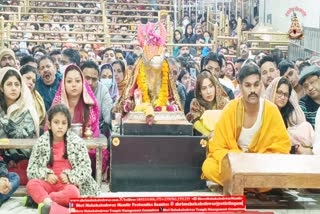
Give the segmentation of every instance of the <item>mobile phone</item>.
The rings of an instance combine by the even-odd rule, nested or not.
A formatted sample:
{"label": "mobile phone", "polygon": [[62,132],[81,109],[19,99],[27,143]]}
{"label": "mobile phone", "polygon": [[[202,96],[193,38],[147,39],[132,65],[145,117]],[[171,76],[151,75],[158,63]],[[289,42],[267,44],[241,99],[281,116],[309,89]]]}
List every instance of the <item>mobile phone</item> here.
{"label": "mobile phone", "polygon": [[194,68],[190,68],[190,76],[196,78],[197,74],[196,69]]}

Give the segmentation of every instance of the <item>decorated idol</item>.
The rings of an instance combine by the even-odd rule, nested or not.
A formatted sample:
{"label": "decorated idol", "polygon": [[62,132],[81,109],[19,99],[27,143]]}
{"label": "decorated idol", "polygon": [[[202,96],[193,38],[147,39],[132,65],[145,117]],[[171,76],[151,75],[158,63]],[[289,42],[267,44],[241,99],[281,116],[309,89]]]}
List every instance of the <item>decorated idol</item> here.
{"label": "decorated idol", "polygon": [[181,106],[179,96],[169,68],[168,62],[165,58],[165,53],[166,31],[164,27],[161,23],[156,24],[152,23],[138,26],[138,37],[139,43],[143,51],[142,55],[136,62],[133,71],[128,78],[128,83],[123,94],[118,101],[116,105],[116,111],[121,113],[124,117],[129,111],[144,112],[146,117],[146,121],[149,125],[153,124],[154,116],[155,112],[168,112],[181,111]]}

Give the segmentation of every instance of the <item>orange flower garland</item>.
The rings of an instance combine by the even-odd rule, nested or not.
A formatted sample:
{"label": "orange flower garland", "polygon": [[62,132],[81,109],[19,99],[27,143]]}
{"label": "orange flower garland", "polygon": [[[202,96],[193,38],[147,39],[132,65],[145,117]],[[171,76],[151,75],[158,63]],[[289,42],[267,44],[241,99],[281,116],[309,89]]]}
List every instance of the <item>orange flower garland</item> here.
{"label": "orange flower garland", "polygon": [[142,94],[142,102],[145,103],[150,103],[150,98],[148,94],[148,86],[146,82],[146,78],[145,67],[143,63],[140,64],[140,69],[137,78],[137,84],[139,89],[141,90]]}
{"label": "orange flower garland", "polygon": [[[166,106],[167,104],[169,94],[168,87],[168,78],[169,66],[167,62],[168,61],[164,61],[162,65],[162,80],[159,95],[158,97],[153,104],[153,106]],[[142,93],[142,102],[145,103],[151,103],[148,91],[148,85],[146,79],[145,67],[143,63],[141,63],[140,69],[137,78],[137,84]]]}

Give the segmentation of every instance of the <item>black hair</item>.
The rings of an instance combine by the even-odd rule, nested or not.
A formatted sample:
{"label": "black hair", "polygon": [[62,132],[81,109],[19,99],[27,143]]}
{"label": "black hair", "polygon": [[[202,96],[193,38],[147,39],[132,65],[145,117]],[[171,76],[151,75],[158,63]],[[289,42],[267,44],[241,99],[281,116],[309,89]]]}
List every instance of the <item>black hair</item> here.
{"label": "black hair", "polygon": [[226,47],[224,46],[220,48],[220,50],[224,50],[223,49],[227,51],[227,54],[229,54],[229,49]]}
{"label": "black hair", "polygon": [[295,66],[291,61],[290,61],[286,59],[282,60],[278,65],[278,68],[280,72],[280,76],[282,76],[286,73],[289,68],[293,68],[294,70]]}
{"label": "black hair", "polygon": [[112,50],[115,56],[115,50],[111,48],[107,48],[103,50],[101,54],[101,58],[103,59],[104,55],[106,52],[111,50],[111,52]]}
{"label": "black hair", "polygon": [[278,65],[283,58],[284,60],[284,55],[282,51],[283,50],[278,49],[280,48],[276,48],[272,50],[271,53],[275,61],[276,65]]}
{"label": "black hair", "polygon": [[222,61],[220,57],[219,59],[219,56],[216,54],[212,52],[210,52],[206,57],[202,58],[204,60],[201,60],[201,70],[203,70],[205,66],[210,62],[208,61],[214,61],[218,63],[221,70],[222,65]]}
{"label": "black hair", "polygon": [[80,66],[80,59],[81,59],[80,55],[78,51],[71,48],[68,48],[62,51],[62,55],[66,56],[69,60],[70,62],[75,64],[79,66]]}
{"label": "black hair", "polygon": [[30,65],[27,64],[21,67],[20,68],[20,74],[23,75],[28,73],[31,72],[37,75],[37,69],[34,67]]}
{"label": "black hair", "polygon": [[251,64],[255,64],[253,65],[259,66],[255,63],[257,62],[253,59],[249,58],[244,61],[244,65]]}
{"label": "black hair", "polygon": [[129,53],[131,54],[127,54],[126,57],[127,65],[134,65],[138,57],[138,55],[134,53]]}
{"label": "black hair", "polygon": [[33,54],[40,49],[45,50],[43,48],[45,47],[42,45],[37,45],[32,47],[32,52],[31,50],[32,54]]}
{"label": "black hair", "polygon": [[117,60],[113,62],[112,61],[112,66],[116,64],[119,64],[121,68],[121,70],[123,73],[124,75],[126,71],[125,69],[125,65],[123,61],[121,60]]}
{"label": "black hair", "polygon": [[[12,76],[15,76],[18,80],[20,83],[20,85],[22,85],[22,81],[21,76],[16,72],[18,71],[14,70],[9,69],[5,74],[3,77],[3,78],[0,84],[1,84],[1,88],[4,88],[4,85],[7,80]],[[7,113],[7,109],[8,107],[5,100],[4,92],[0,91],[0,106],[2,110],[6,113]]]}
{"label": "black hair", "polygon": [[41,57],[38,62],[38,67],[40,63],[43,59],[44,60],[47,59],[52,62],[53,66],[55,63],[55,59],[52,57],[48,55],[45,55]]}
{"label": "black hair", "polygon": [[36,52],[37,53],[40,52],[44,54],[45,56],[47,54],[46,50],[44,48],[40,47],[36,49],[35,47],[38,47],[36,46],[32,48],[32,52],[35,57]]}
{"label": "black hair", "polygon": [[26,65],[27,63],[32,62],[37,63],[36,59],[32,56],[30,55],[25,55],[27,56],[23,56],[20,60],[20,66]]}
{"label": "black hair", "polygon": [[185,69],[181,69],[181,70],[178,76],[177,80],[180,82],[181,82],[181,80],[185,74],[189,74],[190,76],[190,72],[189,71]]}
{"label": "black hair", "polygon": [[99,67],[97,63],[93,61],[89,60],[90,61],[86,61],[80,66],[82,67],[80,67],[82,71],[86,68],[91,68],[96,70],[99,76]]}
{"label": "black hair", "polygon": [[223,54],[218,54],[218,58],[221,62],[221,64],[220,69],[223,65],[223,61],[224,62],[226,66],[226,59]]}
{"label": "black hair", "polygon": [[54,50],[48,54],[51,56],[56,55],[60,55],[61,53],[61,51],[59,50]]}
{"label": "black hair", "polygon": [[115,54],[116,53],[121,53],[124,57],[125,53],[120,49],[114,49]]}
{"label": "black hair", "polygon": [[31,23],[30,25],[34,26],[36,32],[37,31],[39,30],[39,25],[36,23]]}
{"label": "black hair", "polygon": [[[48,120],[50,124],[51,124],[53,117],[58,113],[62,113],[66,116],[68,124],[68,130],[71,126],[71,115],[68,109],[65,105],[61,104],[57,104],[50,108],[48,112]],[[51,129],[48,129],[50,138],[49,140],[50,142],[50,153],[49,164],[52,168],[53,164],[53,151],[52,153],[53,147],[53,134]],[[63,157],[64,159],[68,159],[67,148],[67,136],[65,132],[64,139],[64,147],[65,149]]]}
{"label": "black hair", "polygon": [[114,71],[112,65],[110,64],[105,64],[100,67],[99,78],[101,77],[102,72],[104,69],[108,69],[111,70],[113,76],[114,76],[114,72],[112,71]]}
{"label": "black hair", "polygon": [[204,36],[202,35],[197,35],[196,37],[196,41],[201,40],[199,39],[205,40]]}
{"label": "black hair", "polygon": [[236,63],[244,63],[245,61],[246,60],[242,58],[238,58],[235,62]]}
{"label": "black hair", "polygon": [[261,59],[259,63],[259,65],[260,69],[262,65],[267,62],[271,62],[275,64],[276,65],[277,65],[272,55],[267,55],[265,56]]}
{"label": "black hair", "polygon": [[259,79],[261,79],[261,75],[260,70],[258,66],[253,64],[247,64],[243,66],[242,67],[239,72],[238,80],[241,85],[243,81],[246,77],[247,77],[251,75],[254,75],[255,74],[259,76]]}
{"label": "black hair", "polygon": [[292,92],[292,86],[290,82],[287,78],[283,77],[281,77],[276,88],[276,90],[283,84],[288,85],[289,88],[288,101],[286,105],[280,109],[280,112],[281,114],[286,127],[287,128],[288,128],[288,124],[289,118],[293,111],[294,111],[294,107],[293,106],[289,100]]}

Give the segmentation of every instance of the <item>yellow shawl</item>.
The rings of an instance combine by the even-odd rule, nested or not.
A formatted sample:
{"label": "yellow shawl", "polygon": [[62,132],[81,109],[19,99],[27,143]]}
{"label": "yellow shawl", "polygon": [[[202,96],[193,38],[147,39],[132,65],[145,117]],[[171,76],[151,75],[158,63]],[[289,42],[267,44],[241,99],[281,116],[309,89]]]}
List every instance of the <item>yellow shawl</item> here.
{"label": "yellow shawl", "polygon": [[46,113],[45,105],[43,99],[40,94],[39,94],[37,90],[34,89],[32,92],[32,96],[34,101],[36,111],[37,111],[39,118],[39,122],[40,126],[44,126],[44,124]]}
{"label": "yellow shawl", "polygon": [[[216,125],[214,137],[208,142],[209,150],[207,158],[213,158],[219,162],[219,173],[221,166],[221,162],[225,155],[230,152],[243,152],[237,142],[243,125],[244,115],[244,107],[242,97],[237,99],[233,100],[227,105],[223,111],[220,119]],[[264,109],[261,128],[259,129],[250,143],[248,149],[248,153],[289,153],[291,146],[289,136],[279,111],[276,106],[265,99],[264,104]]]}

